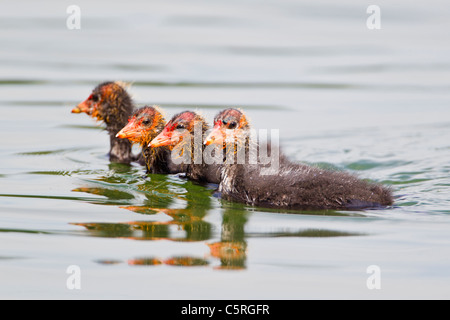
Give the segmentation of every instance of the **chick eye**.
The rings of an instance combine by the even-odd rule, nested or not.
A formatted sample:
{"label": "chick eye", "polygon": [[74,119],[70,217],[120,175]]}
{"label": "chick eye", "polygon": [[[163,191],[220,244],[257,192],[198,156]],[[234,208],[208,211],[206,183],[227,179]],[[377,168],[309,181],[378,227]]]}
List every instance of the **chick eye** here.
{"label": "chick eye", "polygon": [[100,100],[100,96],[98,95],[93,95],[92,98],[93,103],[94,102],[98,102]]}
{"label": "chick eye", "polygon": [[152,122],[151,121],[147,119],[142,122],[142,123],[147,126],[148,125]]}
{"label": "chick eye", "polygon": [[237,125],[237,123],[233,121],[233,122],[230,123],[228,127],[228,129],[235,129]]}
{"label": "chick eye", "polygon": [[176,127],[176,129],[185,129],[185,126],[182,124],[178,124]]}

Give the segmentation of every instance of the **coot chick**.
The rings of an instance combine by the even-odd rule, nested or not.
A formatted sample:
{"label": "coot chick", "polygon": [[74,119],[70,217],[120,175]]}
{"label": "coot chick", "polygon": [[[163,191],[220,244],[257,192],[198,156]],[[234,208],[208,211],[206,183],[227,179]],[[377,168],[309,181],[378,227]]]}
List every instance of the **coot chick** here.
{"label": "coot chick", "polygon": [[[377,208],[393,205],[393,198],[390,190],[378,184],[366,182],[348,173],[331,171],[283,160],[279,164],[278,171],[268,173],[264,165],[259,164],[239,163],[225,159],[225,163],[222,168],[219,189],[222,198],[231,201],[235,201],[255,206],[298,210],[317,209],[350,210],[354,209]],[[214,129],[206,139],[204,144],[218,144],[229,149],[229,144],[243,146],[247,152],[251,143],[248,137],[248,132],[250,125],[244,113],[239,110],[231,108],[220,112],[214,119]]]}
{"label": "coot chick", "polygon": [[116,135],[117,138],[122,139],[127,139],[134,143],[138,144],[142,147],[142,152],[147,170],[147,173],[159,174],[178,173],[180,168],[171,161],[169,148],[163,146],[161,147],[148,147],[149,143],[162,131],[166,123],[162,112],[158,106],[144,106],[135,111],[130,117],[128,124],[121,129]]}
{"label": "coot chick", "polygon": [[205,147],[203,141],[206,132],[209,128],[203,117],[197,113],[192,111],[184,111],[173,116],[158,136],[152,140],[149,146],[155,148],[155,147],[168,146],[171,151],[171,157],[182,167],[181,172],[185,173],[188,178],[198,182],[219,184],[220,180],[220,166],[214,163],[208,164],[203,158],[203,152]]}
{"label": "coot chick", "polygon": [[103,121],[106,125],[106,130],[110,137],[110,150],[109,155],[110,161],[129,164],[130,162],[137,161],[142,163],[142,157],[133,155],[131,142],[125,139],[120,139],[116,138],[116,134],[126,125],[129,117],[132,113],[134,109],[134,104],[123,83],[119,82],[112,82],[104,82],[95,87],[92,92],[86,100],[82,102],[76,107],[72,109],[72,113],[85,113],[99,121]]}

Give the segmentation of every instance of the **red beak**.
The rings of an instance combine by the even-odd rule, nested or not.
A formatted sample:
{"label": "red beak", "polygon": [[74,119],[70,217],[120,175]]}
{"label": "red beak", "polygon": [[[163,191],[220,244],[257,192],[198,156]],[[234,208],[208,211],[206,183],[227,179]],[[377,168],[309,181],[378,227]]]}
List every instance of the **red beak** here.
{"label": "red beak", "polygon": [[171,145],[175,142],[172,141],[173,133],[174,132],[170,132],[165,128],[159,135],[152,140],[148,146],[151,147],[157,147]]}
{"label": "red beak", "polygon": [[185,132],[176,130],[171,131],[167,129],[167,127],[163,129],[163,130],[159,135],[150,142],[149,147],[171,146],[178,144],[183,137],[183,136]]}
{"label": "red beak", "polygon": [[205,145],[216,144],[223,145],[225,136],[224,135],[222,131],[221,126],[220,124],[216,124],[213,129],[212,131],[207,137],[204,142]]}
{"label": "red beak", "polygon": [[122,139],[126,138],[130,140],[138,142],[142,134],[142,132],[139,127],[135,121],[131,120],[129,123],[116,134],[116,137]]}
{"label": "red beak", "polygon": [[89,100],[89,98],[79,104],[74,108],[73,108],[71,112],[74,113],[83,113],[89,114],[91,110],[91,103]]}

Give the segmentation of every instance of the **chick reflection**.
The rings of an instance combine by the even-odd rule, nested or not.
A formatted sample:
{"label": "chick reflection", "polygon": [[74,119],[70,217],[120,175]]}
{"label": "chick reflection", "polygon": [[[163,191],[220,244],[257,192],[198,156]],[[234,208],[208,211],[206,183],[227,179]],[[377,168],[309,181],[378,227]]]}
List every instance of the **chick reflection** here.
{"label": "chick reflection", "polygon": [[243,269],[245,268],[247,245],[245,238],[244,226],[247,221],[247,211],[226,208],[223,215],[221,234],[221,241],[208,244],[211,256],[220,259],[220,266],[216,267],[219,269]]}
{"label": "chick reflection", "polygon": [[[154,175],[147,177],[140,175],[139,168],[117,163],[109,163],[108,170],[102,171],[100,176],[97,171],[93,172],[79,172],[88,176],[95,174],[95,178],[84,178],[84,185],[72,190],[72,192],[78,192],[91,194],[97,196],[86,200],[90,203],[104,205],[120,205],[126,207],[131,206],[138,201],[140,206],[142,206],[142,197],[146,198],[145,203],[147,207],[166,208],[172,204],[176,195],[170,192],[170,186],[172,182],[166,175]],[[154,214],[157,211],[149,210],[144,213]]]}
{"label": "chick reflection", "polygon": [[[119,224],[77,224],[84,226],[94,234],[101,236],[123,237],[136,240],[158,240],[187,241],[204,241],[212,239],[212,226],[201,219],[205,216],[199,208],[191,208],[189,209],[163,209],[162,212],[173,217],[173,220],[168,222],[134,222]],[[246,211],[228,208],[224,210],[221,231],[221,237],[220,241],[211,243],[206,243],[209,248],[209,256],[220,261],[220,265],[213,268],[218,269],[232,269],[236,270],[245,268],[247,245],[245,239],[244,227],[247,220],[247,215]],[[179,256],[167,258],[162,258],[150,256],[138,257],[127,260],[127,264],[134,266],[152,266],[165,265],[190,267],[195,266],[209,266],[211,262],[207,257]],[[181,228],[186,234],[182,237],[176,237],[177,232],[169,229],[172,226],[177,226],[178,232]],[[98,261],[103,264],[111,264],[110,260]]]}
{"label": "chick reflection", "polygon": [[[294,237],[325,237],[354,236],[358,234],[329,230],[304,229],[298,230],[276,230],[253,232],[244,232],[250,212],[246,206],[222,202],[220,209],[213,205],[212,189],[172,175],[161,175],[153,174],[144,179],[141,175],[137,175],[133,168],[115,167],[108,173],[88,181],[88,185],[74,190],[104,196],[103,200],[96,197],[96,201],[88,201],[97,204],[110,205],[132,211],[146,217],[146,221],[129,221],[117,223],[90,222],[73,224],[83,227],[84,234],[95,237],[122,238],[136,240],[165,240],[181,242],[203,242],[205,246],[204,256],[179,255],[166,257],[158,257],[151,253],[138,257],[127,257],[126,263],[131,266],[157,266],[162,265],[190,267],[199,267],[210,266],[216,269],[241,270],[247,268],[247,238]],[[203,219],[209,214],[211,210],[220,211],[222,222],[220,226],[214,226]],[[114,265],[125,261],[110,259],[96,262],[106,265]]]}
{"label": "chick reflection", "polygon": [[154,208],[153,211],[171,216],[173,219],[169,221],[136,221],[117,223],[74,223],[72,224],[85,227],[91,236],[101,237],[122,238],[137,240],[160,240],[183,241],[203,241],[211,239],[212,228],[211,224],[202,220],[202,218],[206,213],[206,209],[160,209]]}
{"label": "chick reflection", "polygon": [[[209,259],[219,259],[220,263],[219,269],[245,269],[246,253],[246,246],[244,228],[247,218],[246,211],[226,207],[223,213],[220,237],[220,241],[212,243],[206,243],[213,238],[213,226],[208,222],[204,221],[204,217],[208,214],[212,207],[211,188],[172,176],[162,175],[151,175],[146,181],[139,180],[129,171],[122,167],[115,166],[109,174],[98,177],[93,181],[101,181],[101,185],[79,188],[73,191],[85,192],[106,197],[103,202],[97,200],[96,204],[120,204],[119,207],[140,214],[171,217],[170,221],[133,221],[117,223],[73,223],[84,227],[90,236],[144,240],[197,241],[204,241],[209,251],[209,258],[187,256],[178,256],[165,259],[153,256],[132,258],[126,261],[129,265],[144,266],[170,265],[175,266],[206,266],[210,264]],[[170,208],[170,206],[184,204],[184,208]],[[97,261],[104,264],[111,264],[111,260]],[[136,205],[136,199],[140,199],[141,203]],[[128,187],[121,190],[122,184]]]}
{"label": "chick reflection", "polygon": [[[168,222],[166,218],[161,221],[136,221],[116,223],[76,223],[76,225],[85,227],[91,236],[108,237],[117,237],[138,240],[159,240],[163,239],[177,241],[203,241],[211,238],[211,224],[203,221],[211,207],[211,196],[212,190],[174,175],[164,175],[152,174],[145,177],[137,176],[132,168],[128,166],[120,166],[112,164],[108,173],[87,182],[91,185],[74,189],[75,192],[83,192],[102,196],[106,199],[97,199],[91,203],[117,205],[121,208],[145,215],[155,215],[156,220],[161,220],[161,217],[167,216],[171,218]],[[179,207],[183,208],[171,208],[172,206]]]}
{"label": "chick reflection", "polygon": [[204,266],[210,264],[206,259],[193,257],[189,256],[177,256],[179,257],[174,257],[166,259],[150,258],[141,258],[131,259],[126,262],[130,265],[141,266],[148,266],[166,264],[164,265],[179,266],[187,267],[198,266]]}

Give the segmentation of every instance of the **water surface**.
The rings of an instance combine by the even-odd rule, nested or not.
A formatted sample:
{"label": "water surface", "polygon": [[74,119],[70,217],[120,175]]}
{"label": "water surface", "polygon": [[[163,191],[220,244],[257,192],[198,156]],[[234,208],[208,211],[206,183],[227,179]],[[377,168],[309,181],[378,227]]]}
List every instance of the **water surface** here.
{"label": "water surface", "polygon": [[[151,2],[129,1],[125,4],[78,1],[82,13],[81,30],[67,30],[67,3],[61,1],[2,3],[0,13],[0,142],[0,297],[4,299],[22,298],[207,299],[302,299],[343,298],[391,299],[404,298],[450,298],[450,235],[450,81],[449,6],[443,1],[413,4],[403,1],[378,3],[382,11],[382,30],[368,30],[366,24],[368,4],[346,1],[342,2],[256,1],[229,1]],[[108,138],[101,125],[86,116],[69,113],[73,106],[86,98],[95,85],[108,79],[134,82],[130,90],[138,105],[160,104],[170,116],[187,108],[201,111],[210,122],[218,111],[227,106],[243,107],[256,128],[279,129],[282,149],[291,159],[338,170],[346,170],[367,179],[392,186],[396,197],[395,206],[384,210],[295,212],[254,208],[223,201],[215,195],[215,185],[202,186],[173,175],[145,175],[142,166],[113,164],[107,160]],[[81,290],[68,290],[66,269],[73,264],[81,268]],[[369,290],[367,267],[374,265],[381,269],[381,289]]]}

